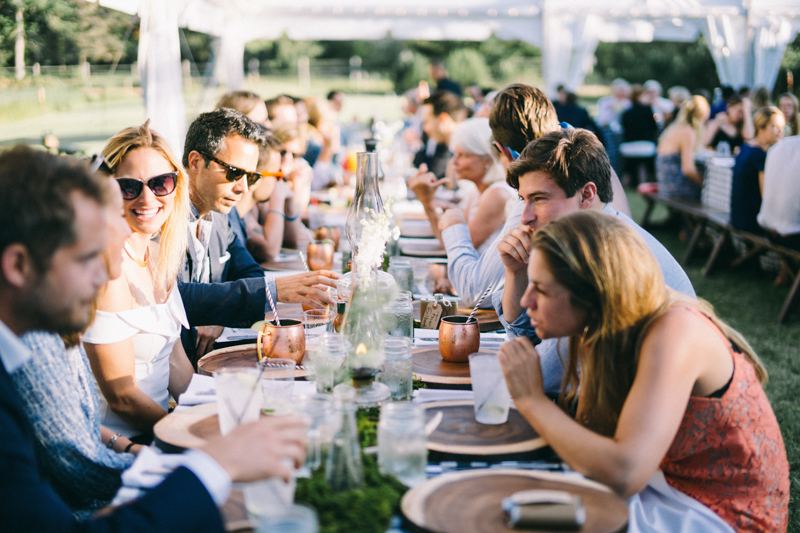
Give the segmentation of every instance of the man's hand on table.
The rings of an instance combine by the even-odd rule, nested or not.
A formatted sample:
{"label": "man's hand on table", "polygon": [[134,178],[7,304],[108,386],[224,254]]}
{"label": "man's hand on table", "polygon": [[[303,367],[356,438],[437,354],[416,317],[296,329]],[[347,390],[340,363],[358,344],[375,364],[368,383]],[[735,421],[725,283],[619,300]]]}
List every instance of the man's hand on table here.
{"label": "man's hand on table", "polygon": [[307,426],[301,417],[293,416],[271,416],[261,418],[255,422],[239,426],[227,435],[211,439],[201,449],[215,460],[227,471],[233,482],[250,482],[272,477],[279,477],[288,482],[292,475],[290,469],[281,462],[285,459],[290,459],[297,468],[305,461],[307,441]]}
{"label": "man's hand on table", "polygon": [[438,227],[441,233],[443,232],[448,228],[454,225],[461,224],[467,224],[463,211],[459,208],[452,208],[446,210],[439,219]]}
{"label": "man's hand on table", "polygon": [[221,326],[201,326],[197,328],[197,347],[196,352],[197,358],[201,357],[212,350],[214,342],[222,335],[224,328]]}
{"label": "man's hand on table", "polygon": [[534,230],[525,224],[522,224],[514,228],[504,235],[498,246],[500,257],[507,270],[515,273],[526,269],[530,253],[530,241]]}
{"label": "man's hand on table", "polygon": [[313,308],[323,308],[322,302],[332,305],[336,304],[325,289],[329,287],[336,287],[340,274],[330,271],[323,270],[276,278],[274,280],[276,285],[278,302],[287,303],[301,303]]}
{"label": "man's hand on table", "polygon": [[427,165],[420,165],[418,173],[410,178],[408,182],[408,188],[412,190],[420,201],[425,206],[432,206],[435,199],[435,194],[436,190],[439,186],[448,182],[450,178],[443,178],[439,181],[432,172],[428,172]]}

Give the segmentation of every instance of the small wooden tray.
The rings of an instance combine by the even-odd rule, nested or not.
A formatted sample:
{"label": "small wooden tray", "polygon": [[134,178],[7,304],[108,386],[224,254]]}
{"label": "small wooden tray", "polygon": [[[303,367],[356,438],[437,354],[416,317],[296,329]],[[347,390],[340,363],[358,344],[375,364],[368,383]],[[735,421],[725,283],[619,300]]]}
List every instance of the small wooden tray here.
{"label": "small wooden tray", "polygon": [[416,379],[426,383],[431,383],[453,385],[471,385],[470,371],[468,363],[455,363],[444,361],[442,358],[438,347],[434,346],[416,348],[412,350],[412,358],[413,362],[412,371]]}
{"label": "small wooden tray", "polygon": [[[249,364],[257,361],[257,345],[254,343],[233,346],[212,351],[205,355],[198,361],[197,370],[199,374],[210,376],[218,369],[239,364]],[[313,371],[306,365],[295,367],[295,379],[308,377],[313,375]]]}
{"label": "small wooden tray", "polygon": [[422,404],[426,410],[426,418],[430,419],[439,411],[443,411],[443,420],[427,440],[427,448],[432,451],[461,455],[474,455],[483,456],[512,454],[529,452],[545,447],[546,443],[514,407],[510,407],[508,420],[505,424],[492,425],[480,424],[475,420],[473,400],[450,400]]}
{"label": "small wooden tray", "polygon": [[408,520],[424,530],[440,533],[515,533],[519,531],[508,527],[508,517],[501,507],[502,499],[522,490],[539,489],[565,491],[581,497],[587,513],[586,522],[578,531],[582,533],[612,533],[624,530],[628,520],[627,503],[604,485],[558,473],[505,469],[487,469],[448,473],[430,479],[406,493],[401,502],[401,510]]}
{"label": "small wooden tray", "polygon": [[154,434],[157,439],[166,444],[180,448],[197,448],[205,444],[208,439],[220,435],[218,414],[216,402],[194,406],[168,414],[154,425]]}

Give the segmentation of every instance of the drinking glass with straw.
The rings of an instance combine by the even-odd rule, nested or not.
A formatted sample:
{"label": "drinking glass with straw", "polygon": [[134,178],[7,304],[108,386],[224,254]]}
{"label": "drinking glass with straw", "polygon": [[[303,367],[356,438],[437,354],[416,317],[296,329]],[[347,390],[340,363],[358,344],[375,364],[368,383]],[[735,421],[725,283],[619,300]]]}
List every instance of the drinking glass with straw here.
{"label": "drinking glass with straw", "polygon": [[263,372],[263,368],[255,365],[239,365],[219,369],[213,374],[215,382],[220,430],[221,435],[229,434],[236,426],[256,421],[259,416],[263,402],[262,389],[259,385]]}

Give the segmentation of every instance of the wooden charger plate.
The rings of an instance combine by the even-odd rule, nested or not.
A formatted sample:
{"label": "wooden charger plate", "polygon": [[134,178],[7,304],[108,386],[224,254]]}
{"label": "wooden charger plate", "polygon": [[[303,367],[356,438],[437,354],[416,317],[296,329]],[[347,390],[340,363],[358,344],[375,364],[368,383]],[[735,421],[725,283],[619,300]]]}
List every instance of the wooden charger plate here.
{"label": "wooden charger plate", "polygon": [[578,531],[582,533],[613,533],[624,529],[628,519],[627,503],[602,484],[558,473],[505,469],[486,469],[448,473],[430,479],[406,493],[401,502],[401,509],[406,518],[418,527],[439,533],[514,533],[520,531],[508,527],[508,517],[501,507],[502,499],[522,490],[538,489],[566,491],[581,497],[587,513],[586,522]]}
{"label": "wooden charger plate", "polygon": [[471,385],[470,371],[468,363],[455,363],[444,361],[441,356],[438,346],[430,346],[417,348],[412,350],[412,371],[416,379],[426,383],[431,383],[453,385]]}
{"label": "wooden charger plate", "polygon": [[510,407],[508,420],[505,424],[492,425],[480,424],[475,420],[473,400],[449,400],[448,401],[430,402],[422,404],[426,410],[426,419],[431,419],[439,411],[443,411],[443,419],[436,429],[427,439],[427,448],[432,451],[463,455],[477,455],[482,456],[512,454],[528,452],[543,448],[547,444],[514,407]]}
{"label": "wooden charger plate", "polygon": [[[201,358],[198,362],[197,369],[199,374],[209,376],[219,369],[229,366],[251,364],[257,361],[257,345],[254,343],[223,348],[210,352]],[[307,364],[295,367],[295,379],[300,378],[304,378],[314,375]],[[303,362],[307,363],[308,353],[306,352],[306,357]]]}
{"label": "wooden charger plate", "polygon": [[216,402],[193,406],[183,410],[173,412],[162,418],[154,427],[154,434],[157,439],[167,444],[181,448],[197,448],[205,444],[208,439],[220,435]]}

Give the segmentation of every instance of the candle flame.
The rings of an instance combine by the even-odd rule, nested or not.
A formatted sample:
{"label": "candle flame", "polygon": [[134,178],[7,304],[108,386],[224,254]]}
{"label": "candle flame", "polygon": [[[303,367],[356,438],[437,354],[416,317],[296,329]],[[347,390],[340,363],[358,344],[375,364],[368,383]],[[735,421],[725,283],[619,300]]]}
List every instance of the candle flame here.
{"label": "candle flame", "polygon": [[357,347],[355,351],[356,356],[357,355],[366,354],[368,350],[367,349],[366,345],[364,343],[360,343]]}

